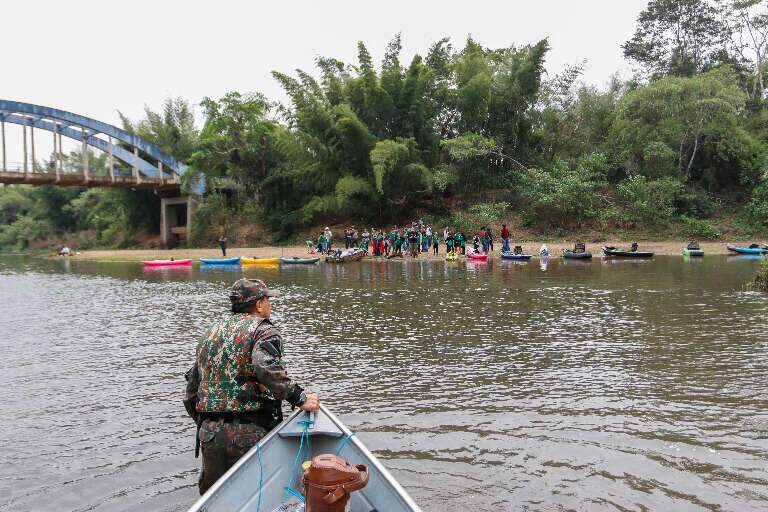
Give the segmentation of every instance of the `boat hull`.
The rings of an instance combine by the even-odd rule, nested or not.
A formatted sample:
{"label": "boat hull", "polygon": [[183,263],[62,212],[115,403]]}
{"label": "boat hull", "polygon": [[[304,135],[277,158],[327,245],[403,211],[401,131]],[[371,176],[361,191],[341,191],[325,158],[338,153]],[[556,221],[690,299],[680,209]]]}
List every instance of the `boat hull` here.
{"label": "boat hull", "polygon": [[241,258],[241,265],[278,265],[280,262],[280,258]]}
{"label": "boat hull", "polygon": [[563,257],[567,259],[592,259],[592,254],[588,252],[576,252],[568,250],[563,250]]}
{"label": "boat hull", "polygon": [[240,263],[241,257],[236,257],[234,258],[222,258],[218,259],[200,258],[199,260],[202,264],[209,265],[236,265]]}
{"label": "boat hull", "polygon": [[684,256],[693,257],[703,257],[705,252],[701,249],[689,249],[685,248],[684,250],[683,248],[683,254]]}
{"label": "boat hull", "polygon": [[356,250],[352,253],[342,254],[341,256],[331,255],[327,257],[325,261],[333,263],[345,263],[350,262],[357,261],[363,258],[366,254],[366,252],[362,250]]}
{"label": "boat hull", "polygon": [[182,259],[180,260],[151,260],[143,261],[143,265],[151,267],[170,266],[186,266],[192,264],[192,259]]}
{"label": "boat hull", "polygon": [[624,251],[613,248],[603,247],[603,253],[606,257],[629,258],[651,258],[655,255],[653,252],[633,251]]}
{"label": "boat hull", "polygon": [[532,257],[532,255],[526,254],[515,254],[511,252],[505,252],[500,252],[500,258],[508,260],[530,260]]}
{"label": "boat hull", "polygon": [[[297,409],[290,417],[274,429],[243,457],[190,508],[188,512],[229,512],[252,511],[272,512],[282,505],[286,496],[284,487],[290,485],[292,489],[300,490],[300,467],[296,475],[292,475],[293,463],[301,443],[302,426],[300,422],[309,418],[309,414]],[[420,508],[380,462],[347,427],[322,405],[314,419],[315,423],[307,430],[309,442],[303,445],[311,450],[301,457],[301,461],[326,453],[338,454],[353,464],[363,464],[367,466],[370,477],[366,487],[351,494],[350,512],[369,512],[373,510],[392,512],[421,512]]]}
{"label": "boat hull", "polygon": [[768,254],[768,249],[762,248],[745,248],[733,246],[729,244],[727,247],[728,250],[738,254],[748,254],[757,255]]}
{"label": "boat hull", "polygon": [[320,261],[320,257],[316,258],[280,258],[280,263],[282,264],[299,265],[303,264],[308,265],[314,264]]}

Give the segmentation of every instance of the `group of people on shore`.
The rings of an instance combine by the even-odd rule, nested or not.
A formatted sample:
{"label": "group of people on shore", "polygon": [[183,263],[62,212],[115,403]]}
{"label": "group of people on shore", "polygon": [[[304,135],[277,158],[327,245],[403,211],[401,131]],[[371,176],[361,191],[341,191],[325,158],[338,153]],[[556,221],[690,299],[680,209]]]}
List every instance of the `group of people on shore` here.
{"label": "group of people on shore", "polygon": [[[390,258],[406,255],[416,257],[421,253],[439,254],[441,240],[447,253],[459,253],[466,256],[468,243],[474,252],[486,254],[494,250],[494,236],[490,226],[484,226],[470,238],[461,230],[451,230],[447,225],[440,234],[433,226],[422,221],[414,221],[410,226],[400,227],[396,225],[390,229],[367,227],[360,232],[352,225],[344,229],[343,238],[345,249],[360,248],[374,256]],[[327,226],[318,236],[317,243],[313,245],[317,251],[328,254],[333,251],[333,232]],[[505,223],[501,229],[502,250],[508,251],[510,233]]]}

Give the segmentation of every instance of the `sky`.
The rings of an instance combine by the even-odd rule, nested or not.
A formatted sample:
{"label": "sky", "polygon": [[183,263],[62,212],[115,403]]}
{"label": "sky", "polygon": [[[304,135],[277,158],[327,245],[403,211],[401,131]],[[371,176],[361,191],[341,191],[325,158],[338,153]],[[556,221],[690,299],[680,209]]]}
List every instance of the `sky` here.
{"label": "sky", "polygon": [[257,91],[279,100],[285,97],[270,71],[312,70],[316,56],[336,57],[346,62],[356,62],[356,43],[362,40],[378,63],[394,34],[401,33],[403,48],[401,62],[406,65],[415,53],[425,54],[432,43],[446,36],[460,49],[468,35],[487,47],[521,46],[549,37],[551,48],[546,67],[549,73],[556,73],[566,65],[588,59],[584,81],[603,86],[614,72],[631,73],[619,46],[633,35],[637,15],[647,4],[647,0],[463,0],[392,0],[373,2],[342,0],[237,1],[157,0],[112,1],[11,0],[2,2],[3,29],[0,33],[0,98],[27,102],[66,110],[120,126],[118,110],[135,120],[142,117],[145,106],[158,111],[166,97],[181,97],[197,105],[203,97],[218,98],[230,91]]}

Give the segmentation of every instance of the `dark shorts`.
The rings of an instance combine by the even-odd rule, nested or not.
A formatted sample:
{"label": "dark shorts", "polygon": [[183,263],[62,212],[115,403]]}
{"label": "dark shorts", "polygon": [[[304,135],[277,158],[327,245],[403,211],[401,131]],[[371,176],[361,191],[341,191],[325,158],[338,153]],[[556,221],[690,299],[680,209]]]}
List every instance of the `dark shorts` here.
{"label": "dark shorts", "polygon": [[221,420],[204,420],[201,425],[199,433],[202,455],[202,468],[198,483],[200,495],[204,494],[219,478],[266,435],[268,431],[264,427],[249,423],[240,423],[238,419],[225,421]]}

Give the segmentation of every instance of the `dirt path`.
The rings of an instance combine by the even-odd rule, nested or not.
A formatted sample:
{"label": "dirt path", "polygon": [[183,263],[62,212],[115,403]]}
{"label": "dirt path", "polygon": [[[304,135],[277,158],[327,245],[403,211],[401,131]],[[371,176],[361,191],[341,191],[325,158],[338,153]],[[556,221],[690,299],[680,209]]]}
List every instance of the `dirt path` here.
{"label": "dirt path", "polygon": [[[211,258],[219,258],[223,256],[218,248],[204,249],[191,249],[179,248],[170,250],[104,250],[84,251],[73,256],[74,259],[105,261],[137,261],[154,259]],[[306,248],[302,246],[292,246],[284,247],[275,246],[271,247],[245,248],[231,248],[227,250],[227,257],[235,257],[239,256],[250,257],[305,257],[309,256]],[[687,245],[685,241],[667,241],[663,242],[641,242],[639,249],[643,251],[652,251],[659,255],[680,255],[683,247]],[[722,254],[728,254],[725,242],[702,242],[701,246],[708,255]],[[601,254],[601,246],[606,245],[612,245],[621,248],[629,248],[629,242],[605,242],[601,244],[589,244],[586,249],[598,258]],[[547,243],[551,257],[559,257],[563,248],[573,248],[572,244],[556,243]],[[526,253],[538,254],[541,243],[521,243]],[[445,255],[445,246],[441,244],[439,255],[423,254],[418,257],[429,259],[443,259]],[[748,246],[750,242],[732,242],[736,245]],[[500,247],[499,243],[494,246],[497,252]]]}

